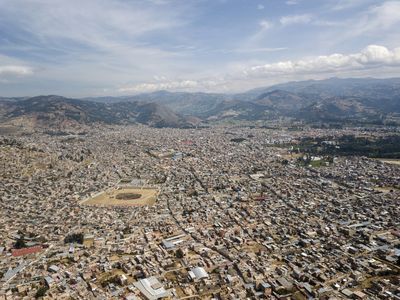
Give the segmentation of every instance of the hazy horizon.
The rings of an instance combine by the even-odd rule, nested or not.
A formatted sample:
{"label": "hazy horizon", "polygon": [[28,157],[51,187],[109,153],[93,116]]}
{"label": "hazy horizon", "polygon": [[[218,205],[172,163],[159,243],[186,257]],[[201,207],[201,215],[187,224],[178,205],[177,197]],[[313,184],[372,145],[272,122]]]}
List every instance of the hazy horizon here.
{"label": "hazy horizon", "polygon": [[321,81],[334,79],[343,80],[361,80],[365,79],[378,80],[389,80],[400,79],[400,77],[381,77],[383,78],[367,76],[365,77],[329,77],[321,79],[313,79],[286,81],[275,84],[260,86],[248,89],[242,91],[232,92],[223,92],[201,91],[202,90],[196,91],[174,90],[162,89],[145,92],[139,92],[128,94],[121,95],[121,94],[90,95],[76,95],[60,94],[52,93],[46,94],[44,93],[40,94],[5,96],[0,94],[0,98],[27,98],[39,96],[57,96],[73,98],[79,99],[102,98],[118,98],[131,97],[149,94],[166,92],[171,93],[194,93],[211,94],[236,95],[250,92],[255,91],[261,89],[266,89],[281,85],[311,81],[315,81],[317,82]]}

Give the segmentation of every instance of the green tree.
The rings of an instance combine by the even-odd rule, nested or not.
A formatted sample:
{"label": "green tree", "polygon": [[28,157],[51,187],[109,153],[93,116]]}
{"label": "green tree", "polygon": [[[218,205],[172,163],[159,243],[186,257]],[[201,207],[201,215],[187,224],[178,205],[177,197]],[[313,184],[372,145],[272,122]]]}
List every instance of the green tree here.
{"label": "green tree", "polygon": [[184,253],[182,249],[180,247],[178,250],[177,248],[176,255],[176,256],[178,259],[182,259],[184,257]]}
{"label": "green tree", "polygon": [[26,242],[25,244],[24,237],[22,236],[18,239],[17,240],[15,244],[14,243],[14,248],[19,249],[27,247],[26,246]]}
{"label": "green tree", "polygon": [[43,297],[46,293],[48,289],[49,288],[45,286],[41,286],[41,288],[40,286],[35,295],[36,300],[37,299]]}

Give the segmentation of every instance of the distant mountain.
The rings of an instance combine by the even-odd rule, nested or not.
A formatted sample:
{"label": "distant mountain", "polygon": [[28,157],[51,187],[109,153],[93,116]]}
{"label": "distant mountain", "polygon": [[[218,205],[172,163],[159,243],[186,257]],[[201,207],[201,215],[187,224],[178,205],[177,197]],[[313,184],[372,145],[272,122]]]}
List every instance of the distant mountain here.
{"label": "distant mountain", "polygon": [[131,96],[115,97],[99,97],[80,99],[70,99],[54,96],[43,96],[26,99],[22,98],[0,98],[0,119],[15,120],[21,117],[30,118],[33,123],[92,123],[99,122],[111,124],[140,123],[158,127],[184,127],[201,122],[210,122],[218,120],[244,120],[251,121],[276,119],[282,117],[287,117],[308,122],[336,122],[400,124],[400,78],[384,79],[363,78],[359,79],[346,79],[333,78],[324,80],[311,80],[285,83],[263,88],[254,89],[244,93],[235,94],[173,92],[161,91]]}
{"label": "distant mountain", "polygon": [[[228,113],[236,118],[240,116],[245,119],[264,120],[284,116],[308,122],[340,122],[363,123],[395,123],[400,124],[400,78],[382,79],[365,78],[359,79],[348,79],[333,78],[324,80],[312,80],[286,83],[253,90],[241,94],[231,95],[230,100],[223,100],[224,105],[218,105],[208,111],[208,118],[212,118],[211,114],[215,116],[222,116]],[[258,104],[254,109],[247,109],[245,118],[243,108],[235,110],[238,106],[237,101]],[[231,107],[227,102],[232,102]]]}
{"label": "distant mountain", "polygon": [[339,97],[362,97],[360,98],[382,96],[387,93],[391,96],[400,95],[400,78],[379,79],[371,78],[329,78],[331,79],[319,80],[311,80],[285,83],[276,85],[266,88],[257,89],[247,92],[250,93],[258,93],[269,92],[275,90],[282,90],[294,93],[300,95],[311,96],[315,95],[318,99],[322,98]]}
{"label": "distant mountain", "polygon": [[230,95],[213,93],[200,93],[178,92],[158,91],[156,92],[136,95],[132,96],[112,97],[99,97],[85,98],[85,100],[108,103],[124,101],[133,101],[158,103],[166,106],[175,112],[181,114],[191,116],[191,115],[200,116],[205,113],[214,108],[221,102],[233,98]]}
{"label": "distant mountain", "polygon": [[156,127],[185,127],[191,125],[184,118],[176,114],[168,108],[155,103],[131,102],[127,101],[114,103],[101,103],[82,100],[65,98],[60,96],[38,96],[29,99],[18,101],[0,101],[0,114],[2,122],[17,124],[30,124],[31,126],[42,127],[65,128],[82,124],[90,125],[95,123],[114,124],[127,124],[138,123],[145,124]]}
{"label": "distant mountain", "polygon": [[366,123],[382,123],[383,121],[381,109],[368,106],[361,100],[357,98],[342,98],[339,97],[335,98],[329,98],[322,101],[312,103],[308,106],[302,108],[294,114],[297,118],[309,121],[330,122],[342,122],[351,121]]}
{"label": "distant mountain", "polygon": [[0,102],[5,101],[18,101],[23,100],[28,98],[30,97],[1,97],[0,95]]}
{"label": "distant mountain", "polygon": [[385,120],[398,120],[400,111],[400,78],[385,79],[363,78],[349,79],[332,78],[324,80],[311,80],[285,83],[263,88],[254,89],[244,93],[234,94],[166,92],[162,91],[132,96],[108,98],[91,98],[90,100],[100,102],[135,101],[159,103],[182,115],[197,117],[207,121],[221,119],[262,120],[266,120],[284,116],[311,122],[319,122],[344,121],[349,120],[357,122],[385,122]]}
{"label": "distant mountain", "polygon": [[288,113],[296,111],[300,109],[306,105],[311,103],[311,100],[305,97],[300,96],[296,94],[282,90],[275,90],[263,93],[256,98],[255,98],[254,102],[258,104],[280,112],[281,113]]}
{"label": "distant mountain", "polygon": [[253,120],[268,119],[272,117],[270,111],[265,107],[256,103],[247,101],[233,100],[225,100],[216,105],[214,108],[202,114],[203,118],[210,121],[214,120],[229,119],[242,120],[246,120],[250,121]]}
{"label": "distant mountain", "polygon": [[400,78],[384,79],[375,79],[371,78],[359,79],[345,79],[333,78],[319,81],[313,80],[288,83],[275,86],[264,90],[268,91],[273,88],[279,88],[297,95],[303,99],[298,111],[293,116],[308,121],[320,121],[324,122],[335,121],[344,121],[349,120],[353,122],[374,123],[385,122],[389,120],[398,120],[400,112]]}

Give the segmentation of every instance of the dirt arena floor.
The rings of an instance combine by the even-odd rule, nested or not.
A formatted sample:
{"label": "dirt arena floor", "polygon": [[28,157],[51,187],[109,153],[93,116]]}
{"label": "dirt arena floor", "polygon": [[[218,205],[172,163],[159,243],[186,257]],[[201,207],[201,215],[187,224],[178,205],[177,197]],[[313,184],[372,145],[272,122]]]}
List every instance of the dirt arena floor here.
{"label": "dirt arena floor", "polygon": [[[155,189],[140,188],[124,187],[114,189],[110,189],[106,191],[100,193],[91,198],[89,198],[81,202],[81,204],[86,205],[109,206],[151,206],[155,204],[158,191]],[[120,195],[118,198],[127,198],[121,196],[131,194],[136,196],[131,198],[133,199],[126,200],[124,199],[117,199],[117,196]],[[136,195],[141,195],[139,197]]]}

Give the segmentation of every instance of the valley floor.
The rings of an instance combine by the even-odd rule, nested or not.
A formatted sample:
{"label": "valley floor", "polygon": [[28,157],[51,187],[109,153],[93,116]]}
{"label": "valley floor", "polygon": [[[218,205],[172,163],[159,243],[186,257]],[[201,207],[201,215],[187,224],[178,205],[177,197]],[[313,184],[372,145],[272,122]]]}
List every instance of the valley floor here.
{"label": "valley floor", "polygon": [[[300,131],[222,125],[199,129],[157,129],[139,125],[98,127],[68,135],[50,135],[38,132],[26,135],[6,134],[0,138],[0,299],[21,299],[44,295],[51,299],[154,299],[165,297],[176,299],[244,299],[248,298],[281,299],[285,295],[294,299],[346,299],[350,298],[381,299],[399,295],[400,173],[399,165],[356,156],[317,157],[292,152],[304,137],[334,139],[347,134],[363,134],[365,129],[304,129]],[[111,191],[124,186],[135,186],[129,193],[144,195],[142,187],[152,187],[147,192],[157,194],[157,201],[134,206],[88,205],[102,191]],[[385,136],[399,133],[369,130],[368,135]],[[115,199],[117,194],[108,193],[108,201],[137,201]]]}

